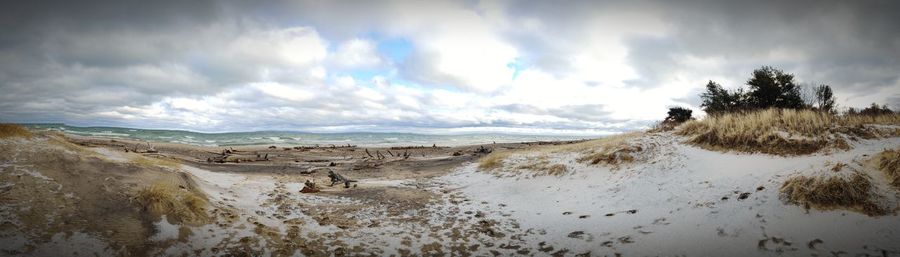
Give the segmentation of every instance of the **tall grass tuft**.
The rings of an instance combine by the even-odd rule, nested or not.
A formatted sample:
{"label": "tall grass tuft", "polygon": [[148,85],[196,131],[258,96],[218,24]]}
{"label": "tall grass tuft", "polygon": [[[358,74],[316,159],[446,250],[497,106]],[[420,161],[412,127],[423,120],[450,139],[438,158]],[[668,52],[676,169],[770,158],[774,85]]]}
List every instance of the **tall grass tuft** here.
{"label": "tall grass tuft", "polygon": [[828,209],[844,208],[861,212],[871,216],[884,215],[886,210],[878,206],[872,198],[871,191],[873,186],[868,177],[860,173],[856,172],[848,178],[843,178],[836,176],[826,177],[814,177],[798,176],[790,178],[784,182],[780,190],[784,199],[790,203],[803,205],[807,208]]}
{"label": "tall grass tuft", "polygon": [[20,125],[14,124],[0,124],[0,138],[8,138],[19,137],[23,138],[30,139],[33,135],[28,129]]}
{"label": "tall grass tuft", "polygon": [[499,168],[503,166],[503,162],[506,158],[510,156],[511,152],[507,151],[495,151],[483,157],[479,161],[479,166],[478,164],[479,169],[486,170],[491,170]]}
{"label": "tall grass tuft", "polygon": [[888,179],[889,183],[894,187],[900,189],[900,148],[895,150],[887,150],[880,153],[877,158],[878,164],[877,162],[878,167],[885,175]]}
{"label": "tall grass tuft", "polygon": [[181,189],[166,183],[157,183],[151,186],[146,187],[138,191],[135,197],[136,201],[149,213],[156,216],[166,215],[170,221],[185,222],[198,222],[207,220],[208,218],[205,208],[207,204],[207,200],[193,192]]}

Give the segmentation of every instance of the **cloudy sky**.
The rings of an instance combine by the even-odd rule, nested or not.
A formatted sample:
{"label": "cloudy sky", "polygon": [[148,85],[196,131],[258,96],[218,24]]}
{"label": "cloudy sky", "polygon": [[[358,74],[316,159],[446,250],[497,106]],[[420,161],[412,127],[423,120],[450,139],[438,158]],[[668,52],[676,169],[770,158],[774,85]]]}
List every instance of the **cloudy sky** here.
{"label": "cloudy sky", "polygon": [[874,102],[900,107],[900,1],[736,1],[629,1],[625,3],[598,1],[292,1],[259,3],[255,1],[17,1],[3,4],[0,20],[0,122],[62,122],[74,125],[106,125],[148,128],[172,128],[202,131],[289,130],[320,131],[396,131],[442,133],[477,131],[596,134],[638,129],[664,117],[667,107],[682,106],[700,111],[698,94],[709,79],[732,89],[743,85],[753,69],[768,64],[795,74],[802,84],[832,84],[841,107],[859,107]]}

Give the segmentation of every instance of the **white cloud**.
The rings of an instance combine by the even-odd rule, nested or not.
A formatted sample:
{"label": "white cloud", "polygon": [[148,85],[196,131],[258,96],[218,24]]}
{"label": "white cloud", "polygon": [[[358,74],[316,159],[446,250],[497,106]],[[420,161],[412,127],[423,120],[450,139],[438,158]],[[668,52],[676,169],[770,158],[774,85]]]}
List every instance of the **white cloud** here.
{"label": "white cloud", "polygon": [[[741,86],[752,69],[771,64],[795,73],[801,82],[832,83],[842,106],[858,106],[899,99],[900,83],[897,72],[896,36],[888,22],[863,19],[861,14],[879,10],[844,3],[845,11],[826,20],[824,14],[797,12],[808,23],[796,24],[772,11],[770,5],[744,5],[649,2],[629,3],[586,2],[575,4],[502,1],[390,1],[362,3],[299,1],[280,6],[269,2],[258,6],[269,15],[237,12],[239,6],[223,8],[225,15],[149,27],[129,19],[96,26],[80,26],[84,19],[69,25],[48,20],[47,26],[28,24],[2,36],[11,46],[0,50],[0,119],[9,120],[118,123],[132,126],[224,130],[321,128],[338,130],[419,127],[419,132],[434,128],[462,127],[458,131],[511,128],[515,131],[581,131],[604,132],[635,129],[662,118],[667,106],[678,105],[697,109],[696,94],[710,78],[730,88]],[[392,53],[380,52],[381,40],[400,40],[410,43],[406,59],[391,59]]]}
{"label": "white cloud", "polygon": [[347,68],[373,67],[382,64],[382,60],[374,43],[368,40],[360,39],[357,38],[343,42],[337,48],[336,52],[331,58],[336,65],[340,67]]}

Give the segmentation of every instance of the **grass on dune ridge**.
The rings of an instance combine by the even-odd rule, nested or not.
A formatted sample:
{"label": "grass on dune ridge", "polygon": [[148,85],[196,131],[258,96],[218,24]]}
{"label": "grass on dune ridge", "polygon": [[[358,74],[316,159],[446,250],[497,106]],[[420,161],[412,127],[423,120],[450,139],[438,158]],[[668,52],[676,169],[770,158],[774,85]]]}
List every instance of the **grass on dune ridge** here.
{"label": "grass on dune ridge", "polygon": [[812,153],[827,147],[846,148],[846,143],[839,134],[855,137],[872,138],[880,136],[891,136],[900,135],[900,129],[896,128],[875,129],[863,125],[900,125],[900,114],[842,116],[809,110],[769,109],[759,111],[725,114],[687,122],[677,128],[676,133],[685,136],[690,136],[691,143],[710,148],[788,155]]}
{"label": "grass on dune ridge", "polygon": [[[579,153],[577,161],[581,163],[619,165],[633,160],[631,154],[636,150],[627,144],[628,140],[635,138],[644,133],[634,132],[605,137],[572,144],[543,146],[531,148],[502,150],[497,150],[479,160],[478,168],[483,171],[510,173],[516,173],[527,172],[533,175],[548,175],[559,176],[564,174],[570,170],[565,164],[553,163],[548,160],[550,155],[564,153]],[[512,157],[523,157],[522,162],[511,165],[505,165],[504,161]]]}
{"label": "grass on dune ridge", "polygon": [[11,138],[16,137],[27,138],[31,138],[33,135],[28,129],[20,125],[16,124],[0,124],[0,138]]}

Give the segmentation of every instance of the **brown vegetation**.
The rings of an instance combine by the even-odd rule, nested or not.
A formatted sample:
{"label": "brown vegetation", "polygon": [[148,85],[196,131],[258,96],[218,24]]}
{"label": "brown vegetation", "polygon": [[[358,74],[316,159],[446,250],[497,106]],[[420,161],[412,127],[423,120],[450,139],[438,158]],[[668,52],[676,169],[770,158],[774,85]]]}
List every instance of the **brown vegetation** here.
{"label": "brown vegetation", "polygon": [[184,189],[180,189],[166,183],[158,183],[142,189],[137,192],[135,198],[138,203],[147,211],[154,215],[158,216],[165,215],[169,221],[180,222],[195,222],[208,220],[208,217],[205,208],[207,204],[207,200],[196,193]]}
{"label": "brown vegetation", "polygon": [[510,156],[511,152],[507,151],[495,151],[490,154],[484,157],[479,160],[479,169],[486,170],[491,170],[502,167],[503,162],[506,158]]}
{"label": "brown vegetation", "polygon": [[541,157],[535,157],[527,158],[524,163],[516,167],[517,169],[522,170],[527,170],[531,171],[534,175],[539,176],[545,175],[556,176],[560,176],[566,174],[568,171],[568,167],[562,164],[551,164],[546,155]]}
{"label": "brown vegetation", "polygon": [[640,146],[630,145],[628,141],[643,134],[641,133],[627,133],[570,144],[541,146],[532,148],[500,151],[495,151],[479,160],[479,169],[485,171],[494,171],[504,167],[504,161],[513,156],[524,157],[521,162],[511,168],[515,170],[525,170],[530,171],[532,175],[550,175],[557,176],[562,175],[569,171],[568,167],[563,164],[551,164],[548,157],[555,154],[580,153],[577,162],[593,164],[605,164],[618,166],[635,160],[634,154],[643,150]]}
{"label": "brown vegetation", "polygon": [[893,150],[887,150],[880,153],[877,157],[877,165],[879,169],[883,172],[888,179],[888,181],[894,188],[900,189],[900,149]]}
{"label": "brown vegetation", "polygon": [[826,210],[830,209],[843,208],[861,212],[871,216],[883,215],[887,213],[885,209],[880,207],[874,202],[872,192],[873,186],[869,177],[859,172],[855,172],[847,178],[843,178],[838,176],[818,177],[796,176],[785,181],[780,190],[785,201],[790,203],[802,205],[808,208],[822,209]]}
{"label": "brown vegetation", "polygon": [[689,121],[679,127],[676,133],[691,137],[690,142],[702,147],[750,152],[759,152],[771,154],[790,155],[809,154],[828,147],[842,149],[848,145],[840,134],[868,138],[900,135],[900,130],[893,128],[878,129],[864,126],[873,124],[892,125],[900,125],[900,114],[890,114],[873,116],[867,115],[836,116],[828,113],[809,110],[768,109],[759,111],[740,113],[732,113],[707,117],[702,120]]}
{"label": "brown vegetation", "polygon": [[0,124],[0,138],[10,138],[17,137],[26,138],[30,139],[33,135],[28,129],[20,125],[14,124]]}

